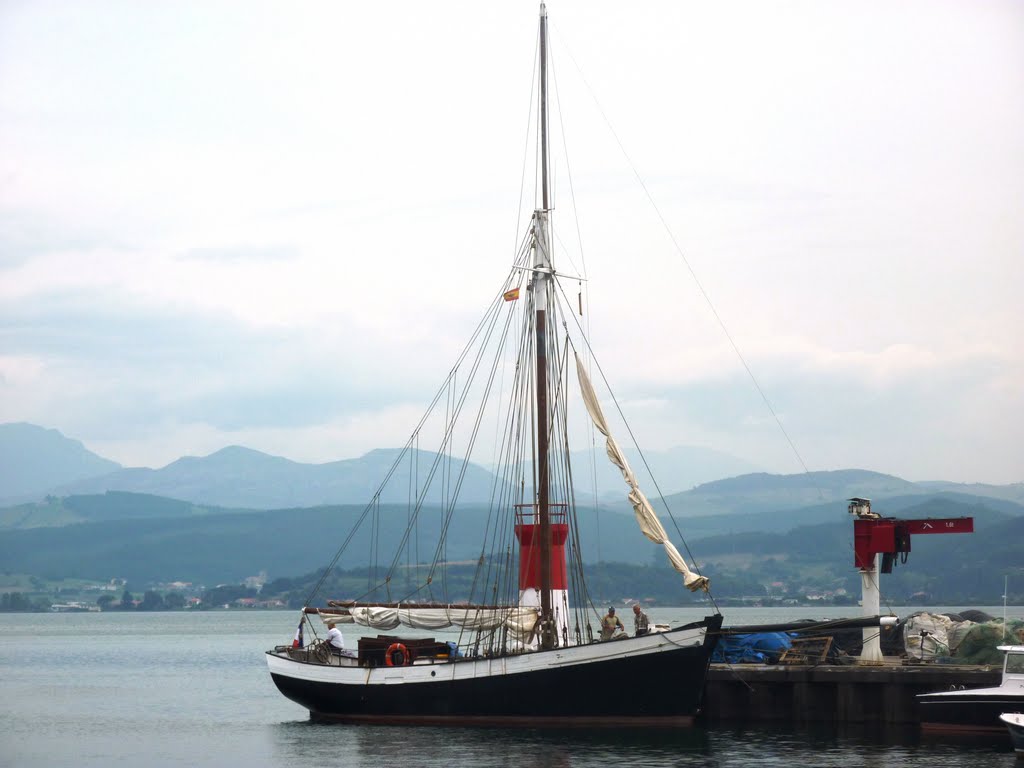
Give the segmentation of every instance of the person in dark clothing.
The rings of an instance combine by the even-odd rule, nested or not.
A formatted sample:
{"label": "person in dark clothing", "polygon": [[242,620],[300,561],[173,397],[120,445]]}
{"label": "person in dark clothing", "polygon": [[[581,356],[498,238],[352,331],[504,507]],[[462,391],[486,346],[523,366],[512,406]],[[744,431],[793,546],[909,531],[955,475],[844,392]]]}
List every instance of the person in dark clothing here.
{"label": "person in dark clothing", "polygon": [[640,636],[648,634],[650,626],[648,617],[645,612],[643,612],[639,604],[634,604],[633,607],[635,632],[635,636]]}

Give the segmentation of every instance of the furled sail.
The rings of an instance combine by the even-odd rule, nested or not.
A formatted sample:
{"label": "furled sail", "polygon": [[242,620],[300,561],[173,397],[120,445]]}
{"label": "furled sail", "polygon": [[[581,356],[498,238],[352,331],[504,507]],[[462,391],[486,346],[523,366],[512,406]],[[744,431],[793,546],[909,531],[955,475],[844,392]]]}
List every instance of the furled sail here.
{"label": "furled sail", "polygon": [[324,612],[320,615],[326,620],[357,624],[381,630],[389,630],[401,625],[417,629],[434,630],[456,627],[474,631],[494,630],[504,625],[515,640],[526,641],[531,637],[539,614],[535,607],[503,606],[472,607],[453,605],[430,607],[404,607],[400,605],[386,606],[349,606],[344,613]]}
{"label": "furled sail", "polygon": [[639,487],[635,477],[625,457],[616,441],[611,435],[604,415],[593,387],[578,355],[576,355],[576,364],[579,382],[584,402],[596,428],[606,437],[606,452],[610,460],[621,470],[623,477],[630,489],[628,497],[633,507],[637,521],[642,532],[650,540],[663,546],[670,561],[675,570],[683,575],[685,585],[690,591],[708,590],[709,582],[707,578],[691,571],[680,553],[672,543],[649,501]]}

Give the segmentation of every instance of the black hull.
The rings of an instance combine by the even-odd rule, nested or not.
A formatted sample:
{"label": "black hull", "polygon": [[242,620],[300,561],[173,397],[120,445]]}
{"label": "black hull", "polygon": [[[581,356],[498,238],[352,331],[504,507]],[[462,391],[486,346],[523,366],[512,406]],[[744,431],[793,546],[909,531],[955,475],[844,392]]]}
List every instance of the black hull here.
{"label": "black hull", "polygon": [[271,674],[276,685],[283,695],[309,710],[311,719],[369,723],[534,726],[686,725],[691,723],[701,704],[705,679],[722,617],[709,618],[704,645],[677,647],[671,645],[656,653],[588,661],[584,663],[517,673],[413,684],[376,685],[345,684],[305,680],[283,674]]}
{"label": "black hull", "polygon": [[928,730],[969,731],[1003,731],[1006,726],[1000,719],[1000,714],[1024,712],[1024,696],[1005,693],[987,693],[974,696],[960,692],[944,697],[940,695],[932,697],[918,699],[921,727]]}

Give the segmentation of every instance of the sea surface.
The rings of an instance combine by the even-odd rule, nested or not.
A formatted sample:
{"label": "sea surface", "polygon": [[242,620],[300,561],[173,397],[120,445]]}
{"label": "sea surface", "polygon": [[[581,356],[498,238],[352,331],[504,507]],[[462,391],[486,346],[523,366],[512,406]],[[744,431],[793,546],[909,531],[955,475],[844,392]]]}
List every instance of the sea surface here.
{"label": "sea surface", "polygon": [[[828,723],[816,728],[714,726],[675,730],[523,730],[323,725],[309,723],[306,711],[279,695],[268,675],[263,651],[291,640],[299,616],[292,612],[207,612],[52,614],[0,614],[0,766],[132,766],[276,766],[287,767],[498,766],[541,768],[568,766],[860,766],[941,768],[947,766],[1018,766],[1007,735],[963,739],[923,736],[916,729],[850,728]],[[749,624],[855,615],[857,608],[725,609],[726,624]],[[698,607],[650,610],[651,620],[675,624],[699,618],[706,612]],[[1024,607],[1011,607],[1009,616],[1024,619]],[[637,681],[637,685],[661,685],[659,680]],[[1002,607],[987,607],[989,613],[1002,616]],[[916,609],[899,608],[901,616]]]}

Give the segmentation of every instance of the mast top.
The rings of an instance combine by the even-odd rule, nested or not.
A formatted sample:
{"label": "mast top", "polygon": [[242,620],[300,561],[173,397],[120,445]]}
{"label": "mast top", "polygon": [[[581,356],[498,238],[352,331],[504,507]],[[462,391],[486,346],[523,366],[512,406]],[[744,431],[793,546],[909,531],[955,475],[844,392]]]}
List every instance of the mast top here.
{"label": "mast top", "polygon": [[546,5],[542,2],[540,6],[540,38],[539,42],[540,70],[540,108],[539,112],[540,122],[542,188],[542,210],[546,211],[550,210],[549,193],[549,166],[547,90],[548,79],[547,66],[547,18]]}

